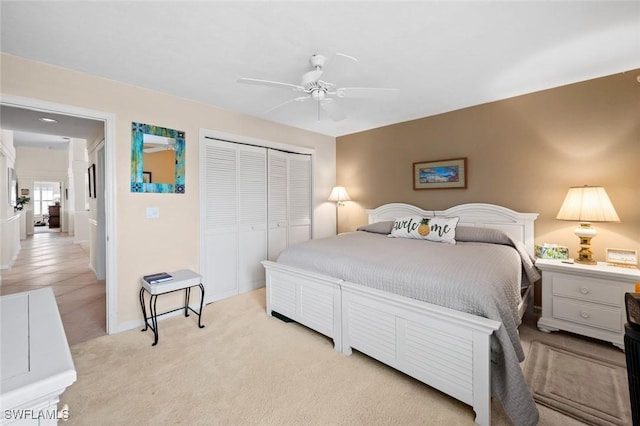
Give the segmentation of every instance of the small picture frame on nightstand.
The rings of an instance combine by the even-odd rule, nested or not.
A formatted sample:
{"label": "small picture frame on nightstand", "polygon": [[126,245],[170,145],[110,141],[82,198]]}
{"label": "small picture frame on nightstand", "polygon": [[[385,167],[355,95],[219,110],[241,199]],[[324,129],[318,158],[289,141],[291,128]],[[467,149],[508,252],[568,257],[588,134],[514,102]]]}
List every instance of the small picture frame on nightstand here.
{"label": "small picture frame on nightstand", "polygon": [[638,263],[637,252],[636,250],[623,249],[613,248],[606,248],[606,262],[607,262],[615,266],[627,267],[632,268],[637,268]]}

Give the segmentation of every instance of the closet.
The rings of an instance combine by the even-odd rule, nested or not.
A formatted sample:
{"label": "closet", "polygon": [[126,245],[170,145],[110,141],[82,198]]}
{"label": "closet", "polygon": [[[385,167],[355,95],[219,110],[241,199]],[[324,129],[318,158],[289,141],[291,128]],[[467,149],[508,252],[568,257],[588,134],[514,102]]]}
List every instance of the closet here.
{"label": "closet", "polygon": [[274,259],[285,248],[292,244],[311,239],[311,155],[284,152],[270,148],[205,138],[202,149],[202,237],[201,271],[205,288],[205,301],[208,303],[262,287],[265,283],[264,270],[260,262],[266,259]]}
{"label": "closet", "polygon": [[272,150],[268,150],[268,211],[269,217],[268,240],[268,259],[275,261],[282,250],[289,246],[311,239],[311,156]]}

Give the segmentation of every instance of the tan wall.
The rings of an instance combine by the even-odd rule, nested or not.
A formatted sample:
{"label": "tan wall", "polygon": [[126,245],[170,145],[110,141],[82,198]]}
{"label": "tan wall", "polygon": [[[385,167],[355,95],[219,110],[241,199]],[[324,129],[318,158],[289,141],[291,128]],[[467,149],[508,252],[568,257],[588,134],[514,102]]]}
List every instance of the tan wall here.
{"label": "tan wall", "polygon": [[[301,146],[315,149],[316,168],[314,178],[314,232],[319,238],[335,232],[334,204],[325,201],[335,181],[335,138],[285,126],[192,101],[119,83],[114,81],[9,55],[1,54],[1,94],[35,99],[115,114],[116,163],[115,170],[117,260],[117,275],[114,280],[118,289],[117,324],[130,323],[142,319],[138,300],[139,280],[142,275],[165,270],[170,271],[185,268],[199,270],[199,130],[207,129],[285,144]],[[185,194],[143,194],[130,192],[131,122],[141,122],[186,131],[186,149]],[[150,220],[145,218],[146,207],[159,207],[160,219]]]}
{"label": "tan wall", "polygon": [[[500,204],[521,212],[536,212],[540,214],[536,224],[536,242],[568,245],[573,257],[578,249],[578,237],[573,234],[576,223],[556,220],[556,215],[569,187],[579,185],[601,185],[605,187],[621,219],[621,223],[603,223],[594,225],[600,232],[592,242],[595,258],[604,260],[605,248],[610,247],[640,250],[640,85],[636,79],[640,69],[624,73],[452,112],[337,138],[337,185],[345,185],[353,201],[340,209],[339,221],[340,231],[352,230],[367,221],[365,210],[390,202],[406,202],[428,209],[444,209],[461,203],[480,202]],[[468,157],[468,189],[412,190],[412,162],[447,158]]]}

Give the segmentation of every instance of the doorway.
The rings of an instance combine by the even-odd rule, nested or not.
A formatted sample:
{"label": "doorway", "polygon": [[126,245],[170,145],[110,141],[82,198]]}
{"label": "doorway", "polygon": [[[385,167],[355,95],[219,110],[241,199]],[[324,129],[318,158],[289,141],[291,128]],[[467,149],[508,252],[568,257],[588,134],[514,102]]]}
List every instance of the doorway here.
{"label": "doorway", "polygon": [[35,99],[18,97],[9,95],[3,95],[0,105],[43,113],[58,114],[90,120],[102,121],[104,130],[104,141],[97,148],[97,155],[98,161],[102,158],[103,166],[97,176],[102,176],[103,184],[100,188],[100,193],[97,199],[102,201],[96,203],[98,208],[104,210],[97,216],[103,218],[100,230],[101,234],[94,242],[96,250],[99,243],[102,247],[96,252],[104,254],[103,258],[106,299],[106,328],[107,334],[112,334],[118,331],[117,326],[117,303],[116,270],[115,264],[116,256],[115,215],[115,116],[110,113],[43,101]]}
{"label": "doorway", "polygon": [[61,186],[60,182],[39,181],[35,181],[32,190],[33,196],[31,201],[33,209],[33,233],[56,232],[61,232],[62,228],[62,224],[61,219],[62,215],[61,208]]}

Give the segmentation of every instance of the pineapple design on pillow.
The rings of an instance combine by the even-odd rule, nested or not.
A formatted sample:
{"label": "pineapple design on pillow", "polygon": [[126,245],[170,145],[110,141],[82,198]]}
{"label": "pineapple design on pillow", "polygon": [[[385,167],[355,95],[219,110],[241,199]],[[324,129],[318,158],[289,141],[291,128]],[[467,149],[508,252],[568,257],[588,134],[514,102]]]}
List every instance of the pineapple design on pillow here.
{"label": "pineapple design on pillow", "polygon": [[429,223],[429,219],[424,217],[421,221],[419,226],[417,230],[420,235],[424,237],[428,235],[430,231]]}

